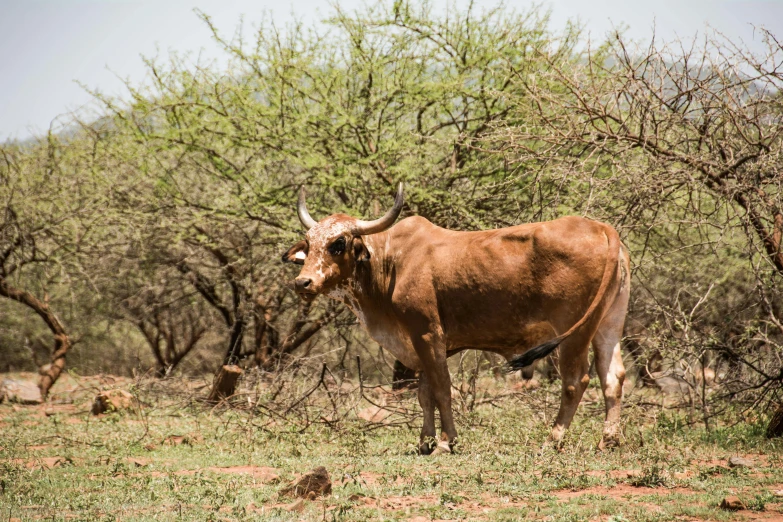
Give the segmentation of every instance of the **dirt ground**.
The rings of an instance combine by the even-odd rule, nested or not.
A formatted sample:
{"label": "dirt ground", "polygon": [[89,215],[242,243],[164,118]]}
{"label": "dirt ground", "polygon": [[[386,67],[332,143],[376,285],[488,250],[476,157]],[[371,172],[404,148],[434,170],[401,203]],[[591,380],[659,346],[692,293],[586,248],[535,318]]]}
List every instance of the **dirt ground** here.
{"label": "dirt ground", "polygon": [[[110,376],[67,376],[58,383],[49,402],[43,405],[0,404],[0,513],[8,520],[517,520],[661,521],[666,520],[783,520],[783,441],[763,438],[763,417],[747,423],[716,425],[708,432],[683,409],[648,407],[650,391],[630,391],[623,417],[625,441],[617,450],[598,452],[602,406],[592,388],[560,450],[545,444],[548,424],[556,407],[557,384],[532,388],[501,382],[473,408],[459,413],[460,443],[454,454],[433,458],[416,455],[418,412],[414,392],[393,395],[381,387],[369,395],[357,395],[347,383],[334,383],[333,392],[315,393],[299,401],[299,390],[291,393],[290,412],[272,410],[273,390],[257,384],[252,398],[242,396],[230,405],[208,405],[198,398],[206,393],[204,380],[178,381],[165,384]],[[329,495],[302,500],[281,495],[282,489],[318,465],[327,468],[333,486]],[[131,391],[139,402],[128,410],[95,416],[90,412],[92,400],[99,391],[116,388]],[[732,467],[728,459],[739,456],[749,460],[746,466]],[[738,502],[736,511],[720,507],[731,496]],[[329,412],[328,399],[339,404]]]}

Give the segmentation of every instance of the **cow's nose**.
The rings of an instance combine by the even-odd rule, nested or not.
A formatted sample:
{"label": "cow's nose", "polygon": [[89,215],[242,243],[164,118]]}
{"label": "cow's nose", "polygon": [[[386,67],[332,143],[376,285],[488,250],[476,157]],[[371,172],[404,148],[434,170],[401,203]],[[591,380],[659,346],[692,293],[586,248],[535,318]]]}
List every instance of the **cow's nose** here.
{"label": "cow's nose", "polygon": [[308,292],[312,291],[312,280],[308,278],[297,278],[295,281],[295,287],[297,292]]}

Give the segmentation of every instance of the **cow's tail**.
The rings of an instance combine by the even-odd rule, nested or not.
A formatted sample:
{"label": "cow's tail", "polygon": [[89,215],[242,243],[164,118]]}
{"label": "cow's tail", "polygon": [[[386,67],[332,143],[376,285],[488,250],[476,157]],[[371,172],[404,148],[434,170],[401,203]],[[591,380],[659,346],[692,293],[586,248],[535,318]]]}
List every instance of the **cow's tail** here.
{"label": "cow's tail", "polygon": [[589,321],[599,308],[606,294],[610,287],[617,268],[621,245],[619,236],[613,228],[606,226],[606,233],[608,244],[608,253],[602,280],[595,297],[590,306],[581,319],[566,332],[519,355],[512,358],[508,363],[508,371],[511,372],[519,370],[548,355],[552,352],[567,338]]}

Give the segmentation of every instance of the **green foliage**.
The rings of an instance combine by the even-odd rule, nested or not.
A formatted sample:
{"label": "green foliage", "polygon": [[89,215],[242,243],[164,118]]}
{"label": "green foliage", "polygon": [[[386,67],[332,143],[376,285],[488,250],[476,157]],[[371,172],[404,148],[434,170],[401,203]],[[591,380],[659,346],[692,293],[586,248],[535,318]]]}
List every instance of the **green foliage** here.
{"label": "green foliage", "polygon": [[[257,353],[265,365],[275,366],[275,356],[298,349],[284,342],[298,335],[302,317],[315,323],[332,322],[337,313],[324,305],[303,309],[284,283],[291,275],[278,261],[280,251],[300,234],[292,203],[299,185],[309,187],[311,208],[316,217],[339,211],[367,217],[383,211],[398,180],[406,182],[407,213],[421,214],[442,225],[469,230],[507,225],[531,216],[525,205],[537,174],[477,148],[476,144],[510,114],[509,99],[524,94],[512,75],[537,73],[548,67],[542,56],[556,57],[560,63],[573,59],[579,31],[569,26],[560,34],[548,29],[547,14],[536,8],[517,14],[504,8],[456,10],[440,16],[428,6],[388,6],[381,3],[352,14],[337,8],[321,30],[294,24],[283,29],[265,22],[250,36],[227,40],[218,35],[206,14],[200,15],[231,61],[224,71],[174,55],[167,62],[147,61],[151,83],[140,88],[128,84],[130,104],[95,93],[105,112],[96,122],[82,122],[65,147],[54,147],[55,135],[8,164],[21,172],[39,172],[31,160],[38,156],[49,158],[75,182],[92,184],[101,201],[91,206],[100,220],[84,240],[85,255],[68,273],[71,282],[53,281],[52,285],[99,291],[92,303],[100,317],[136,326],[155,352],[154,338],[182,337],[176,346],[187,345],[188,332],[160,326],[165,320],[189,324],[186,312],[198,301],[206,302],[198,321],[213,335],[201,341],[229,358]],[[73,189],[38,186],[35,197],[56,197]],[[91,326],[79,315],[69,318],[80,335]],[[161,371],[173,359],[158,356]]]}
{"label": "green foliage", "polygon": [[[228,59],[224,67],[174,55],[165,60],[146,60],[150,80],[116,99],[95,92],[99,117],[28,145],[4,144],[0,166],[0,209],[4,209],[0,251],[20,237],[35,239],[35,253],[23,241],[13,254],[29,260],[13,281],[49,298],[79,340],[72,353],[84,368],[129,372],[134,365],[166,375],[189,353],[187,370],[206,371],[238,359],[275,371],[299,354],[322,354],[331,366],[347,373],[354,355],[363,355],[367,375],[376,380],[390,371],[347,311],[323,299],[305,307],[287,287],[295,269],[279,264],[280,253],[302,234],[293,208],[298,188],[306,186],[311,212],[317,219],[337,211],[367,218],[383,213],[399,180],[406,184],[406,215],[419,214],[442,226],[463,230],[485,229],[576,214],[607,221],[618,229],[631,254],[633,283],[628,347],[641,377],[651,369],[676,375],[687,389],[690,427],[697,407],[708,430],[712,415],[739,416],[780,396],[781,296],[773,240],[781,194],[778,186],[780,98],[752,85],[773,85],[780,74],[743,55],[733,43],[716,37],[699,52],[652,46],[646,55],[619,36],[587,47],[576,24],[553,29],[546,11],[536,7],[519,12],[503,7],[452,6],[442,14],[426,3],[378,2],[351,13],[336,5],[322,25],[308,27],[294,22],[282,28],[268,21],[228,39],[217,32],[207,13],[199,14]],[[20,310],[0,301],[0,341],[17,366],[26,352],[18,347],[42,334]],[[756,84],[736,72],[740,62],[757,67]],[[676,436],[684,425],[660,420],[662,434]],[[723,387],[706,386],[705,366]],[[477,398],[460,389],[467,410]]]}

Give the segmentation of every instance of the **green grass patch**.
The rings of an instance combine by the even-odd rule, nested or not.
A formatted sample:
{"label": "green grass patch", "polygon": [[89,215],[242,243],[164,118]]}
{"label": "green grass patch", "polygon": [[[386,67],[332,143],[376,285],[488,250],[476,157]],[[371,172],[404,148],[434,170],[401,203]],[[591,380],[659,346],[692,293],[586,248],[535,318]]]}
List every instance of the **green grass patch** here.
{"label": "green grass patch", "polygon": [[[735,425],[710,434],[670,414],[654,415],[638,408],[629,408],[624,416],[626,443],[613,451],[597,452],[603,418],[589,407],[581,407],[561,449],[545,445],[548,427],[542,416],[552,416],[554,405],[534,409],[535,395],[525,402],[510,396],[459,417],[460,443],[455,454],[434,459],[416,455],[417,425],[373,426],[351,414],[337,423],[313,422],[302,429],[302,424],[249,409],[212,409],[196,403],[176,404],[162,397],[146,396],[143,415],[115,413],[96,418],[88,413],[87,403],[47,416],[44,407],[0,407],[0,511],[6,518],[105,520],[407,520],[421,515],[428,519],[513,521],[517,519],[647,521],[690,519],[729,520],[735,515],[718,509],[722,497],[734,493],[744,500],[749,512],[783,513],[777,490],[783,488],[780,446],[755,428]],[[293,500],[277,495],[284,485],[317,466],[326,466],[333,483],[332,495],[305,503],[302,512],[288,510]],[[725,460],[734,455],[748,455],[757,463],[753,469],[728,468]],[[400,406],[416,411],[415,395],[404,397]]]}

